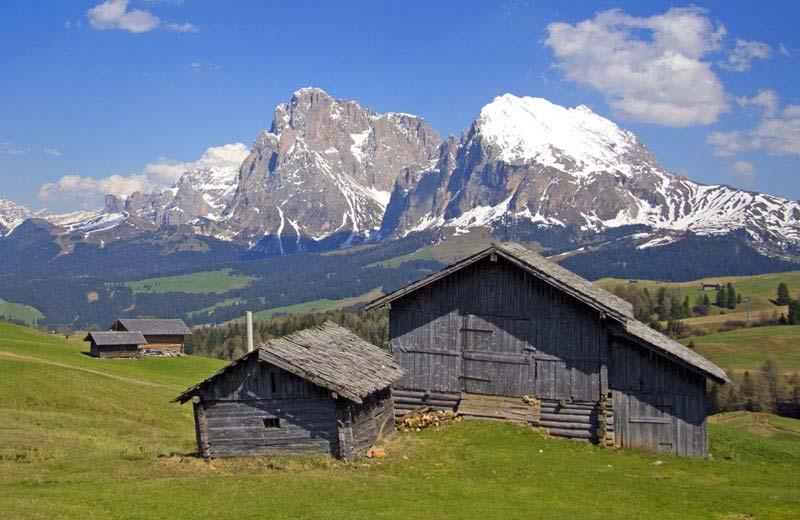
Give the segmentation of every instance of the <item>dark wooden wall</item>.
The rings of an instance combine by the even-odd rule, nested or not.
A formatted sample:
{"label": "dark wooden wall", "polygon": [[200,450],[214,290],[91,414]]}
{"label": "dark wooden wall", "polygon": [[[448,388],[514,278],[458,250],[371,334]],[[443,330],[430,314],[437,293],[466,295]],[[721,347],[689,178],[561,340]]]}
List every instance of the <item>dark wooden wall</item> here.
{"label": "dark wooden wall", "polygon": [[[330,455],[351,460],[364,455],[383,433],[387,433],[387,417],[393,421],[393,410],[390,392],[388,388],[365,398],[362,405],[335,396],[330,391],[277,367],[253,358],[222,374],[198,395],[195,405],[195,421],[199,453],[206,457],[219,457],[253,455]],[[275,419],[279,420],[279,428],[265,427],[265,420],[270,421]]]}
{"label": "dark wooden wall", "polygon": [[90,351],[91,356],[103,358],[134,358],[138,356],[139,352],[137,345],[113,345],[99,346],[93,342],[91,342]]}
{"label": "dark wooden wall", "polygon": [[513,397],[534,396],[541,400],[541,423],[555,435],[606,442],[632,448],[670,452],[683,455],[706,455],[705,399],[705,378],[640,346],[616,338],[611,346],[609,326],[595,310],[499,257],[495,263],[486,258],[393,302],[390,311],[390,350],[407,373],[395,386],[399,410],[411,409],[422,403],[444,408],[454,406],[462,392]]}
{"label": "dark wooden wall", "polygon": [[610,384],[613,400],[615,441],[618,446],[649,451],[657,451],[689,456],[705,456],[707,452],[706,415],[705,405],[706,395],[706,382],[705,377],[652,352],[628,340],[618,337],[612,337],[609,366]]}
{"label": "dark wooden wall", "polygon": [[601,391],[600,368],[606,352],[606,334],[597,312],[499,257],[496,263],[486,259],[463,269],[392,303],[390,314],[390,344],[392,352],[407,372],[395,388],[443,393],[467,392],[509,396],[535,395],[543,399],[597,401]]}

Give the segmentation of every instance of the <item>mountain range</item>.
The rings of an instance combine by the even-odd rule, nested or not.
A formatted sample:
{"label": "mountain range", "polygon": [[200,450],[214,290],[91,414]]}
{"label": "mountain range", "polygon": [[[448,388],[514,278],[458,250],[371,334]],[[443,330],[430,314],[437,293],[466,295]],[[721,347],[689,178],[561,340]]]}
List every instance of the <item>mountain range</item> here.
{"label": "mountain range", "polygon": [[362,243],[390,241],[417,233],[448,229],[465,234],[476,228],[489,228],[495,235],[540,242],[554,254],[579,255],[621,245],[634,251],[661,247],[691,238],[733,236],[760,255],[796,262],[800,259],[800,206],[799,202],[722,185],[706,185],[665,170],[638,137],[584,106],[565,108],[540,98],[501,95],[483,107],[469,129],[459,137],[442,138],[422,117],[402,113],[376,113],[354,101],[335,99],[319,88],[303,88],[275,108],[270,129],[260,132],[249,149],[238,143],[211,148],[168,189],[120,197],[108,195],[104,209],[68,215],[38,214],[10,201],[0,200],[0,236],[12,237],[25,220],[32,219],[45,227],[63,256],[82,243],[104,246],[118,240],[169,235],[170,250],[191,247],[204,237],[233,245],[252,254],[272,255],[325,251]]}

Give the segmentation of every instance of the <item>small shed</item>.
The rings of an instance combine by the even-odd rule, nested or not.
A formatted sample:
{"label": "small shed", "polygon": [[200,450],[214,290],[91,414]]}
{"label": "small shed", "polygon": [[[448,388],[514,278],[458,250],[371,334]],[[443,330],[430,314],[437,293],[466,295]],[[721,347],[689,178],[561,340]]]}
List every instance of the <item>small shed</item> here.
{"label": "small shed", "polygon": [[631,304],[517,243],[501,243],[492,246],[369,304],[368,308],[389,307],[389,348],[406,373],[394,386],[395,407],[398,413],[421,405],[458,410],[461,415],[519,420],[548,429],[551,435],[629,448],[693,456],[706,456],[706,382],[727,383],[727,374],[707,359],[635,320]]}
{"label": "small shed", "polygon": [[403,372],[390,355],[333,322],[327,322],[320,326],[268,341],[259,348],[241,357],[209,378],[188,389],[177,397],[174,402],[193,401],[198,452],[204,457],[219,457],[257,455],[294,455],[327,454],[349,461],[364,455],[380,437],[394,431],[394,414],[390,386]]}
{"label": "small shed", "polygon": [[146,350],[151,354],[160,354],[177,355],[182,353],[184,343],[187,337],[191,335],[191,330],[181,319],[118,319],[110,329],[114,331],[121,331],[140,332],[147,341]]}
{"label": "small shed", "polygon": [[141,333],[137,332],[100,331],[88,333],[84,340],[90,342],[90,355],[101,358],[133,358],[138,356],[140,351],[140,346],[146,345],[147,341]]}

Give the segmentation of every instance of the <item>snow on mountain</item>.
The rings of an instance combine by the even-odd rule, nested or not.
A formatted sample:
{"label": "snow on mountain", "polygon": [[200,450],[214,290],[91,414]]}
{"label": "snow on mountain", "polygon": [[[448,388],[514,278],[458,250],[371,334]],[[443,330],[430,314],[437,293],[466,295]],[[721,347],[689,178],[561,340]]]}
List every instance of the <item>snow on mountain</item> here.
{"label": "snow on mountain", "polygon": [[481,136],[499,149],[499,159],[508,163],[534,161],[543,165],[567,169],[576,176],[585,176],[591,173],[613,170],[629,173],[630,164],[621,159],[637,145],[635,136],[629,132],[621,130],[612,122],[595,114],[587,107],[565,108],[541,98],[526,97],[520,98],[506,93],[481,109],[477,124]]}
{"label": "snow on mountain", "polygon": [[574,227],[585,232],[594,232],[634,225],[646,226],[654,230],[712,235],[745,230],[756,248],[765,253],[780,255],[787,248],[794,256],[800,254],[800,206],[798,202],[721,185],[704,185],[664,170],[639,138],[585,107],[564,108],[540,98],[521,97],[505,94],[486,105],[454,151],[444,151],[451,159],[396,186],[386,214],[392,216],[392,226],[384,226],[382,233],[391,236],[403,236],[411,232],[443,226],[465,228],[490,225],[535,225],[541,227]]}
{"label": "snow on mountain", "polygon": [[12,201],[0,198],[0,237],[5,236],[15,229],[20,224],[26,219],[30,217],[32,213],[29,209]]}

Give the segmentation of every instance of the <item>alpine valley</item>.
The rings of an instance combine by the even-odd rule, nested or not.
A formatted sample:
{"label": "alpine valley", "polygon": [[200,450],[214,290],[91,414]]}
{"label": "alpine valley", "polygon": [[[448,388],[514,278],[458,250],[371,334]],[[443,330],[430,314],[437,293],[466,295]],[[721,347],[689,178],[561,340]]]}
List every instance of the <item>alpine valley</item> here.
{"label": "alpine valley", "polygon": [[[35,212],[0,198],[0,298],[40,309],[48,323],[82,327],[124,315],[180,315],[193,323],[214,323],[237,317],[245,306],[254,310],[281,308],[309,301],[355,298],[378,289],[389,291],[440,266],[449,252],[507,238],[528,243],[592,280],[603,276],[683,279],[797,269],[800,258],[800,206],[798,202],[721,185],[705,185],[664,170],[639,138],[584,106],[565,108],[539,98],[501,95],[485,106],[462,136],[442,138],[422,117],[401,113],[378,114],[354,101],[333,98],[319,88],[303,88],[275,108],[270,129],[257,134],[250,148],[234,143],[208,149],[168,190],[108,197],[102,210],[62,215]],[[147,280],[214,272],[244,282],[205,291],[146,291]]]}

